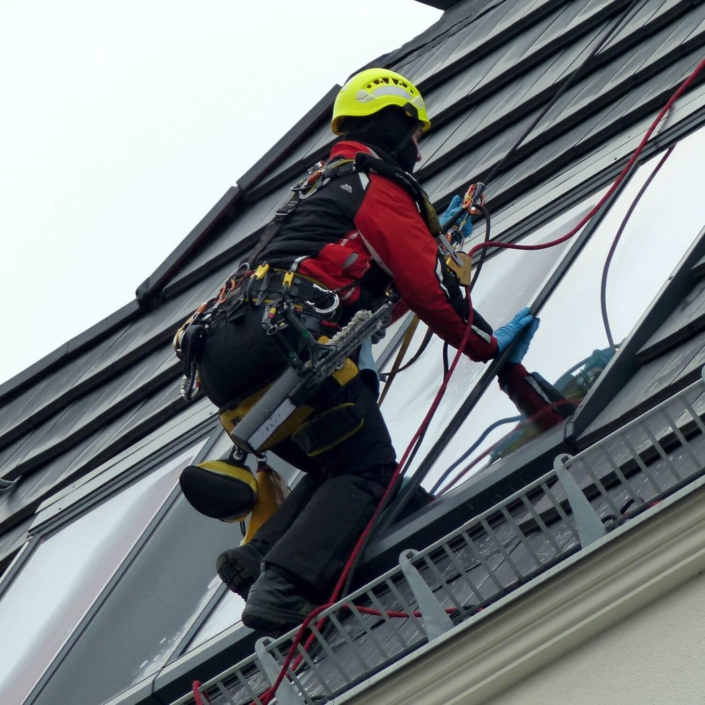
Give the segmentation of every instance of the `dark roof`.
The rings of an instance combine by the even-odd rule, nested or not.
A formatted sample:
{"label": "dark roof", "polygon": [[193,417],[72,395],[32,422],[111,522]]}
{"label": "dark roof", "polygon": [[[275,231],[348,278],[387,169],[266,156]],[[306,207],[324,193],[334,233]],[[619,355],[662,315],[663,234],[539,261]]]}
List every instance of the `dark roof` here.
{"label": "dark roof", "polygon": [[[136,300],[0,386],[0,478],[18,480],[12,490],[0,495],[0,567],[15,554],[38,505],[186,410],[178,394],[180,369],[170,347],[173,333],[191,312],[214,293],[261,232],[295,179],[327,152],[335,139],[327,125],[337,86],[333,87],[309,113],[234,185],[155,272],[138,288]],[[436,24],[380,61],[416,82],[424,93],[434,125],[423,145],[424,160],[417,172],[434,203],[441,206],[470,183],[487,175],[542,107],[546,105],[630,3],[625,0],[469,0],[439,5],[449,8]],[[505,239],[518,238],[608,183],[627,159],[650,119],[699,61],[705,41],[705,5],[684,0],[654,0],[638,4],[623,28],[603,47],[581,77],[559,100],[489,187],[489,204]],[[692,378],[705,350],[701,250],[696,251],[678,288],[631,339],[603,378],[569,428],[569,440],[588,442]],[[705,101],[697,81],[647,150],[647,157],[703,122]],[[493,483],[517,477],[529,466],[535,478],[541,466],[531,463],[564,446],[562,435],[539,455],[519,454],[482,482],[487,501],[499,491]],[[458,510],[457,494],[447,502],[448,514]],[[433,519],[443,528],[442,510]]]}

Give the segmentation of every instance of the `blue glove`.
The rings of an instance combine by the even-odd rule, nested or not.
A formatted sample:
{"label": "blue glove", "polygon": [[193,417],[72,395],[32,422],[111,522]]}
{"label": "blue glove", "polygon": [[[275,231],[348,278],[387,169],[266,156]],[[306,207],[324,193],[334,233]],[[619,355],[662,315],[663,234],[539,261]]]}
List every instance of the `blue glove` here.
{"label": "blue glove", "polygon": [[[440,216],[441,230],[445,233],[447,229],[446,223],[449,223],[452,218],[462,210],[462,200],[459,195],[455,195],[444,213]],[[459,228],[460,233],[464,238],[468,238],[472,235],[473,229],[472,220],[469,214],[465,216],[461,216],[459,220],[456,224]]]}
{"label": "blue glove", "polygon": [[517,343],[514,347],[507,361],[508,363],[520,364],[528,351],[532,339],[540,324],[540,319],[534,317],[531,322],[520,335]]}
{"label": "blue glove", "polygon": [[[518,336],[534,321],[534,317],[530,313],[530,309],[527,306],[518,312],[510,322],[494,331],[494,336],[497,340],[498,344],[498,353],[503,352],[514,340]],[[528,341],[526,349],[528,350]]]}

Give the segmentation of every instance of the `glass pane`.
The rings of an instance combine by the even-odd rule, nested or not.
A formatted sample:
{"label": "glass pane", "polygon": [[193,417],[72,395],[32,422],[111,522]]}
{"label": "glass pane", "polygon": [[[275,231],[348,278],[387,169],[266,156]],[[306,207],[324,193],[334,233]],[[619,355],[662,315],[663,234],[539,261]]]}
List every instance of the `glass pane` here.
{"label": "glass pane", "polygon": [[[552,272],[566,250],[568,243],[556,247],[530,253],[514,250],[506,250],[486,262],[473,295],[473,305],[494,328],[504,324],[520,309],[530,304]],[[430,345],[413,367],[398,376],[382,406],[382,411],[390,430],[397,453],[400,457],[428,410],[439,388],[443,375],[442,354],[443,342],[435,336]],[[416,464],[422,459],[424,454],[461,405],[475,382],[483,372],[485,365],[463,357],[459,363],[445,396],[435,415],[421,449],[417,455]],[[570,230],[599,198],[598,194],[563,214],[522,241],[523,245],[551,241]],[[422,340],[426,327],[420,324],[408,356],[408,360]]]}
{"label": "glass pane", "polygon": [[3,665],[0,675],[0,703],[22,703],[44,671],[118,568],[176,484],[181,468],[193,460],[203,444],[201,443],[176,457],[144,478],[105,501],[42,542],[0,599],[0,661]]}
{"label": "glass pane", "polygon": [[[705,154],[705,130],[700,130],[679,143],[654,180],[634,212],[621,238],[610,268],[607,287],[607,309],[614,339],[617,346],[629,334],[705,224],[705,202],[700,193],[699,173]],[[601,314],[600,289],[603,266],[617,231],[634,198],[663,155],[657,155],[638,170],[540,313],[542,322],[524,362],[528,370],[537,372],[567,395],[579,401],[594,383],[611,356]],[[478,404],[439,460],[436,467],[424,484],[429,489],[435,478],[478,439],[491,424],[518,412],[494,383]],[[507,424],[491,432],[471,456],[470,461],[510,432],[510,436],[464,477],[470,477],[491,461],[508,453],[536,434],[531,432],[512,432],[515,425]]]}
{"label": "glass pane", "polygon": [[[240,623],[240,618],[245,605],[244,600],[236,594],[228,590],[220,598],[215,608],[190,642],[186,651],[190,651],[213,637],[236,624]],[[217,575],[209,586],[209,597],[223,584]]]}

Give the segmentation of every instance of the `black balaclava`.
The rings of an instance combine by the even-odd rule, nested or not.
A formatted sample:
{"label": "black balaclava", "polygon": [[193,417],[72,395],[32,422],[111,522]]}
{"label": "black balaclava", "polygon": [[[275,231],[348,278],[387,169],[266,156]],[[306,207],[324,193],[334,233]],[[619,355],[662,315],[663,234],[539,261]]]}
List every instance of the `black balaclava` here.
{"label": "black balaclava", "polygon": [[383,151],[397,163],[405,171],[412,173],[416,164],[418,149],[412,138],[415,131],[419,127],[419,122],[405,113],[403,109],[395,106],[390,106],[370,116],[362,117],[346,117],[343,125],[344,133],[344,139],[357,141]]}

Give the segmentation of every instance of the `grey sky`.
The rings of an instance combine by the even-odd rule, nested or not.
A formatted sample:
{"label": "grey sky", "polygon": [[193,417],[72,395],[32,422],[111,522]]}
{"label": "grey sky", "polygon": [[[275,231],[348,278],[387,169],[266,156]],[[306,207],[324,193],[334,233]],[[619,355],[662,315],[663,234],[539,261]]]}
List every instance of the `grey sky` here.
{"label": "grey sky", "polygon": [[0,293],[4,307],[0,381],[4,381],[134,298],[134,291],[237,179],[335,83],[341,83],[355,69],[405,42],[433,23],[442,13],[412,0],[360,0],[344,4],[322,0],[294,3],[277,0],[271,2],[130,0],[116,4],[75,0],[16,3],[5,0],[0,6],[0,56],[3,109],[0,115]]}

